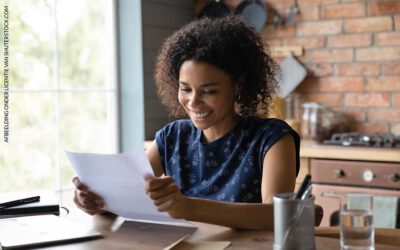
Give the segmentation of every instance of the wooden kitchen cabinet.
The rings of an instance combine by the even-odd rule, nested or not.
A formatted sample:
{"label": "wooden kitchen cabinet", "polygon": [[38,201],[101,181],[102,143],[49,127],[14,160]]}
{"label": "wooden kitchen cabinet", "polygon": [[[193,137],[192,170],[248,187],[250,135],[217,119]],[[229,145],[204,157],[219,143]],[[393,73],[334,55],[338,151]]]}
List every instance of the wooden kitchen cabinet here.
{"label": "wooden kitchen cabinet", "polygon": [[300,171],[298,176],[296,180],[296,191],[300,184],[306,174],[311,174],[310,165],[311,159],[339,160],[343,160],[373,162],[377,162],[400,163],[400,149],[398,148],[393,149],[383,148],[350,147],[338,146],[322,145],[311,141],[303,140],[300,147]]}
{"label": "wooden kitchen cabinet", "polygon": [[301,184],[304,179],[305,176],[310,173],[310,167],[309,161],[310,163],[310,158],[306,157],[300,157],[300,168],[299,173],[296,179],[295,192],[297,192]]}
{"label": "wooden kitchen cabinet", "polygon": [[[315,197],[315,203],[321,206],[325,212],[320,226],[329,226],[333,223],[338,223],[337,213],[339,208],[339,204],[337,199],[325,197],[324,193],[331,193],[331,192],[344,194],[351,193],[367,193],[373,195],[387,195],[400,197],[400,149],[388,148],[350,147],[321,145],[305,141],[302,143],[300,151],[301,161],[301,172],[296,181],[297,188],[305,174],[310,173],[312,177],[313,186],[312,193]],[[397,221],[397,226],[400,226],[400,214]]]}

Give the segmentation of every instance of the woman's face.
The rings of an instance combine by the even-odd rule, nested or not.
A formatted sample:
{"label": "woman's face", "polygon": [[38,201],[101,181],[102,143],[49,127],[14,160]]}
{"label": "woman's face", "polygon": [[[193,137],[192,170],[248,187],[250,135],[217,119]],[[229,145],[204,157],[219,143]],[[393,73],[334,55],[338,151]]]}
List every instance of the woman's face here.
{"label": "woman's face", "polygon": [[197,128],[204,130],[211,130],[211,131],[224,134],[235,125],[236,114],[234,110],[234,103],[237,86],[228,74],[216,67],[207,63],[190,60],[184,62],[180,68],[179,79],[179,85],[178,98],[180,103],[184,108],[192,121]]}

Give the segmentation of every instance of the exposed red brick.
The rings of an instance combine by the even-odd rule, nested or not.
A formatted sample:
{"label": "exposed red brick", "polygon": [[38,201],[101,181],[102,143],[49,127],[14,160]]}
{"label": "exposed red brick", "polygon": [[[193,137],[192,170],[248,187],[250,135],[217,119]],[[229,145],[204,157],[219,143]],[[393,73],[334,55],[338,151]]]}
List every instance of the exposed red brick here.
{"label": "exposed red brick", "polygon": [[[375,109],[377,113],[383,109],[396,109],[399,113],[400,107],[400,84],[398,79],[400,75],[400,12],[397,8],[400,0],[298,0],[301,12],[296,18],[297,22],[293,30],[279,30],[284,27],[264,29],[262,35],[271,39],[274,46],[301,46],[305,49],[304,54],[299,60],[305,63],[310,75],[295,91],[301,94],[303,101],[317,101],[345,113],[350,125],[355,131],[382,132],[396,131],[400,136],[400,121],[380,119],[380,120],[368,119],[368,112]],[[273,9],[278,11],[284,18],[295,0],[262,0],[269,5],[269,24],[272,24],[273,14]],[[225,0],[229,2],[234,0]]]}
{"label": "exposed red brick", "polygon": [[345,104],[346,106],[359,107],[389,107],[390,105],[390,94],[386,93],[348,93],[350,94],[345,94]]}
{"label": "exposed red brick", "polygon": [[336,19],[352,17],[361,17],[366,16],[365,4],[363,3],[356,2],[354,3],[342,3],[338,4],[328,5],[322,7],[322,18],[325,19]]}
{"label": "exposed red brick", "polygon": [[283,42],[287,45],[290,45],[303,46],[305,50],[306,49],[310,49],[321,48],[325,47],[325,37],[319,36],[321,37],[309,37],[301,38],[303,37],[290,38],[284,39],[287,41]]}
{"label": "exposed red brick", "polygon": [[307,65],[307,67],[313,75],[317,77],[321,77],[332,76],[334,72],[332,64],[313,64],[311,65]]}
{"label": "exposed red brick", "polygon": [[303,81],[295,90],[295,92],[302,93],[318,92],[318,79],[314,77],[306,77]]}
{"label": "exposed red brick", "polygon": [[400,92],[396,92],[398,93],[393,93],[392,96],[392,102],[394,107],[400,107]]}
{"label": "exposed red brick", "polygon": [[370,109],[368,112],[368,120],[370,121],[389,122],[400,122],[400,109],[396,108],[388,108],[386,109]]}
{"label": "exposed red brick", "polygon": [[367,86],[367,90],[373,92],[379,92],[396,91],[400,91],[400,75],[398,76],[384,76],[376,78],[370,78],[366,81],[368,82]]}
{"label": "exposed red brick", "polygon": [[270,40],[266,40],[262,41],[265,43],[263,44],[267,44],[271,47],[277,46],[281,46],[282,44],[282,39],[268,39]]}
{"label": "exposed red brick", "polygon": [[368,2],[368,11],[369,15],[381,15],[396,14],[400,13],[400,1],[396,0],[376,0]]}
{"label": "exposed red brick", "polygon": [[264,0],[264,1],[266,4],[274,9],[284,9],[289,8],[294,5],[294,2],[290,0]]}
{"label": "exposed red brick", "polygon": [[301,96],[301,100],[304,102],[318,102],[327,105],[327,106],[336,107],[342,106],[343,100],[343,95],[339,93],[310,93],[308,94],[304,94]]}
{"label": "exposed red brick", "polygon": [[312,5],[316,5],[323,4],[321,5],[328,4],[337,3],[340,1],[338,0],[298,0],[298,4],[300,7]]}
{"label": "exposed red brick", "polygon": [[384,64],[383,67],[383,74],[387,75],[394,74],[400,74],[400,63],[394,63],[390,64]]}
{"label": "exposed red brick", "polygon": [[349,130],[349,131],[353,131],[369,133],[385,133],[389,132],[389,124],[385,123],[373,123],[364,122],[360,123],[352,123],[348,124]]}
{"label": "exposed red brick", "polygon": [[372,41],[372,35],[370,34],[351,34],[349,35],[342,35],[332,36],[328,37],[328,47],[342,47],[346,48],[353,47],[363,47],[371,45]]}
{"label": "exposed red brick", "polygon": [[375,61],[379,62],[386,61],[396,61],[400,60],[400,47],[387,47],[383,48],[364,48],[356,49],[356,61]]}
{"label": "exposed red brick", "polygon": [[329,35],[340,34],[342,26],[342,21],[340,20],[336,20],[332,21],[328,21],[310,22],[303,22],[298,24],[297,27],[297,35],[301,36],[320,35]]}
{"label": "exposed red brick", "polygon": [[268,40],[268,38],[274,38],[289,37],[293,37],[295,32],[294,31],[294,26],[284,27],[283,26],[276,28],[272,25],[267,25],[262,29],[261,34],[262,38]]}
{"label": "exposed red brick", "polygon": [[345,64],[338,64],[336,67],[336,74],[340,76],[355,76],[359,75],[368,76],[372,76],[379,75],[380,71],[380,65],[378,64],[373,64],[353,63],[347,63]]}
{"label": "exposed red brick", "polygon": [[340,110],[341,113],[344,113],[346,121],[351,122],[362,122],[366,120],[366,113],[365,109],[357,109],[345,108]]}
{"label": "exposed red brick", "polygon": [[379,33],[375,35],[375,44],[379,46],[390,45],[400,45],[400,33],[398,32],[390,32],[388,33]]}
{"label": "exposed red brick", "polygon": [[390,131],[392,133],[398,136],[400,135],[400,123],[394,123],[396,124],[392,124]]}
{"label": "exposed red brick", "polygon": [[392,19],[390,16],[384,17],[373,17],[363,18],[351,19],[345,20],[344,27],[346,33],[354,33],[375,32],[379,32],[388,31],[392,30]]}
{"label": "exposed red brick", "polygon": [[318,20],[319,18],[319,7],[317,6],[307,6],[309,7],[305,7],[301,8],[300,14],[299,16],[299,20],[302,21]]}
{"label": "exposed red brick", "polygon": [[319,87],[320,85],[320,91],[323,92],[360,92],[364,90],[364,81],[363,77],[323,77],[325,78],[320,78]]}
{"label": "exposed red brick", "polygon": [[311,57],[312,62],[316,63],[329,62],[335,63],[342,62],[349,62],[353,61],[353,50],[351,49],[332,49],[330,50],[317,50],[312,52]]}
{"label": "exposed red brick", "polygon": [[307,63],[307,59],[306,55],[303,54],[303,56],[297,56],[296,59],[303,64],[306,64]]}

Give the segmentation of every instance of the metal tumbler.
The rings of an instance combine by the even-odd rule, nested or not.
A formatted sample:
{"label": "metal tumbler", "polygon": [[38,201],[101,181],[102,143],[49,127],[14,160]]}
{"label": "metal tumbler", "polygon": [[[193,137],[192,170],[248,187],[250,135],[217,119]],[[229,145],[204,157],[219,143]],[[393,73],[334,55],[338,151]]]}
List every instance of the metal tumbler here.
{"label": "metal tumbler", "polygon": [[295,195],[294,193],[277,194],[273,199],[274,205],[274,250],[289,250],[293,249],[300,250],[315,250],[315,237],[314,232],[315,216],[314,197],[309,197],[302,200],[294,199]]}

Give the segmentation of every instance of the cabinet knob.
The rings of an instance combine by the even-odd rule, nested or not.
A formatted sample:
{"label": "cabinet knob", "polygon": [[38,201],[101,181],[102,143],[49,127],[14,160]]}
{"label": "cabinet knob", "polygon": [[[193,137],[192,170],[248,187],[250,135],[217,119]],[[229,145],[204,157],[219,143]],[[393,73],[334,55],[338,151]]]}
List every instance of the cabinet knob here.
{"label": "cabinet knob", "polygon": [[365,170],[362,175],[364,181],[369,182],[371,182],[374,178],[375,177],[374,173],[370,170]]}
{"label": "cabinet knob", "polygon": [[400,174],[396,173],[393,173],[389,175],[389,180],[392,182],[396,182],[400,181]]}
{"label": "cabinet knob", "polygon": [[342,169],[337,169],[335,172],[335,176],[338,178],[344,178],[345,176],[345,171]]}

